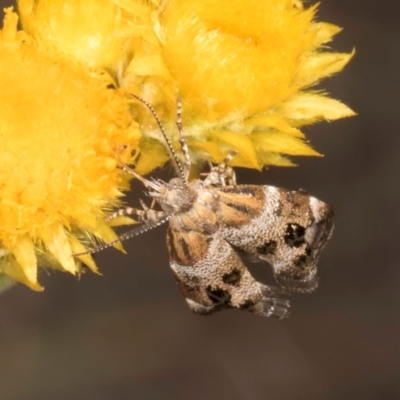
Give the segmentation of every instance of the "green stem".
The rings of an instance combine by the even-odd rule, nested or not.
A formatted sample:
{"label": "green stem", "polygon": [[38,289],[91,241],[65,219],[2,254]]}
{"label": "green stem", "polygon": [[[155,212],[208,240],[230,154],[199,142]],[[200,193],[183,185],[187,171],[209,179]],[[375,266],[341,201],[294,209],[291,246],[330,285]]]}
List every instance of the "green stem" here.
{"label": "green stem", "polygon": [[0,272],[0,294],[6,291],[10,288],[15,285],[16,282],[6,274],[1,274]]}

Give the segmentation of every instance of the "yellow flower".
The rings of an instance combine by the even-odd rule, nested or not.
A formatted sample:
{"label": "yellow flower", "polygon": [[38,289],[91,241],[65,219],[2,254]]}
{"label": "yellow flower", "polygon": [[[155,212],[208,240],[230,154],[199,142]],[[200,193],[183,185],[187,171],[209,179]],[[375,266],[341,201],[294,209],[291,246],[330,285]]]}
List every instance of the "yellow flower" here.
{"label": "yellow flower", "polygon": [[[155,108],[174,144],[178,145],[175,124],[175,103],[178,92],[182,100],[185,135],[188,140],[195,174],[205,160],[219,162],[232,149],[239,151],[231,164],[259,169],[267,165],[293,165],[288,156],[319,155],[304,139],[301,126],[323,120],[332,120],[353,115],[352,111],[340,102],[309,88],[324,78],[341,70],[353,55],[327,51],[327,44],[340,29],[333,25],[315,21],[316,6],[304,10],[302,0],[40,0],[18,0],[23,31],[16,32],[16,15],[8,9],[0,40],[2,102],[0,134],[4,145],[0,151],[0,242],[0,271],[38,290],[36,263],[78,273],[81,263],[71,257],[71,253],[83,251],[94,236],[110,242],[116,236],[104,220],[104,214],[117,205],[122,190],[127,189],[127,178],[117,167],[115,148],[121,144],[127,147],[121,157],[127,163],[135,152],[135,170],[143,175],[168,161],[168,153],[156,123],[143,105],[132,101],[129,93],[140,95]],[[88,255],[80,259],[95,271],[95,265]]]}
{"label": "yellow flower", "polygon": [[[52,55],[42,50],[25,32],[17,32],[17,15],[8,8],[0,38],[0,94],[1,98],[0,117],[1,122],[0,133],[1,148],[0,153],[0,271],[36,290],[42,289],[37,281],[38,259],[41,266],[50,266],[76,274],[80,272],[81,262],[70,255],[85,249],[82,243],[90,243],[92,235],[107,241],[117,237],[111,228],[103,222],[105,211],[116,205],[123,189],[128,187],[126,180],[118,168],[114,149],[118,144],[129,145],[131,150],[136,147],[141,134],[132,123],[125,96],[115,90],[109,89],[110,79],[101,74],[90,73],[75,61]],[[79,258],[90,268],[96,272],[95,264],[89,255]]]}
{"label": "yellow flower", "polygon": [[[316,6],[304,10],[300,0],[172,0],[166,1],[114,0],[109,2],[101,0],[50,0],[37,3],[32,0],[19,0],[23,26],[39,40],[61,48],[88,65],[102,66],[113,72],[120,86],[143,97],[154,106],[172,136],[177,137],[174,128],[174,114],[176,93],[180,94],[183,104],[183,121],[193,160],[200,162],[210,159],[218,163],[232,147],[239,151],[232,164],[260,169],[266,165],[293,165],[286,155],[319,155],[304,139],[300,127],[323,119],[330,120],[355,115],[348,107],[320,92],[309,90],[310,86],[341,70],[353,55],[326,51],[328,42],[341,30],[335,25],[314,21]],[[135,168],[142,173],[147,173],[168,160],[164,142],[150,115],[141,109],[137,117],[144,130],[140,147],[142,155]],[[127,51],[117,54],[123,46]],[[117,38],[117,43],[113,48],[113,38]],[[112,61],[108,54],[115,54]]]}
{"label": "yellow flower", "polygon": [[164,28],[165,44],[163,52],[168,67],[174,74],[180,93],[186,101],[186,122],[191,139],[196,142],[191,145],[212,154],[216,160],[221,160],[220,149],[232,147],[239,151],[239,156],[233,160],[233,164],[260,169],[267,164],[282,165],[292,165],[285,155],[318,155],[305,141],[298,127],[323,119],[334,119],[354,114],[346,106],[319,93],[304,90],[327,76],[342,69],[352,55],[322,52],[321,45],[329,41],[340,29],[330,24],[313,22],[316,6],[304,10],[300,0],[245,0],[213,1],[171,0],[162,17]]}

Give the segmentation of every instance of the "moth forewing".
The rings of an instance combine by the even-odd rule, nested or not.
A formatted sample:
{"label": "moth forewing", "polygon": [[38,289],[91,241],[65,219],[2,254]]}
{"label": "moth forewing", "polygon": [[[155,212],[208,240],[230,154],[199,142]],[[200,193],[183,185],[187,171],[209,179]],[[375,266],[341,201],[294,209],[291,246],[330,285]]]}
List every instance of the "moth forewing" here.
{"label": "moth forewing", "polygon": [[[291,191],[271,186],[237,185],[234,171],[228,164],[236,153],[231,151],[222,163],[211,167],[209,172],[200,176],[204,178],[188,182],[190,166],[189,150],[183,134],[181,118],[181,105],[178,99],[177,124],[184,163],[182,164],[155,111],[149,103],[133,95],[149,108],[159,126],[169,152],[173,158],[177,176],[169,182],[147,180],[122,163],[120,167],[143,182],[153,202],[150,208],[142,204],[143,210],[128,208],[114,212],[108,219],[125,214],[136,215],[144,225],[119,236],[123,240],[138,235],[169,221],[167,245],[171,267],[190,308],[197,313],[206,315],[225,308],[235,308],[250,311],[259,315],[282,318],[288,315],[289,302],[281,297],[288,292],[310,292],[317,286],[316,265],[320,252],[331,235],[333,211],[328,205],[300,191]],[[247,269],[237,251],[270,263],[280,287],[263,285],[255,280]],[[116,242],[97,247],[89,253],[101,250]],[[154,203],[158,203],[162,211],[153,210]]]}
{"label": "moth forewing", "polygon": [[170,264],[182,292],[185,297],[190,308],[198,314],[209,314],[225,308],[236,308],[250,311],[260,315],[282,318],[288,316],[289,302],[280,298],[275,290],[258,283],[251,275],[235,251],[217,232],[211,235],[169,229],[167,236],[167,245],[170,258]]}
{"label": "moth forewing", "polygon": [[[287,290],[295,292],[309,292],[315,289],[318,284],[316,270],[319,254],[329,238],[333,227],[332,221],[333,211],[327,204],[307,195],[302,191],[291,191],[271,186],[252,186],[240,185],[235,188],[223,188],[221,192],[226,192],[230,197],[228,201],[225,193],[220,198],[220,218],[223,223],[220,228],[220,234],[232,245],[245,252],[266,261],[271,264],[276,278],[280,285]],[[245,189],[250,198],[247,203],[247,208],[242,206],[242,202],[238,200]],[[235,209],[238,217],[232,220],[229,208]],[[231,199],[237,191],[238,203]],[[252,214],[251,218],[245,219],[248,214]]]}

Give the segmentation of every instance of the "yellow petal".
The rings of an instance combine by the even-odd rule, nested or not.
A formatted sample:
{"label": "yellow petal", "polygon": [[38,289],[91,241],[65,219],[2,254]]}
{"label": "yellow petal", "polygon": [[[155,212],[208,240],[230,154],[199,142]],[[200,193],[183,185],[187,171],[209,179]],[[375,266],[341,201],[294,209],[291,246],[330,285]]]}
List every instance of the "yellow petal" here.
{"label": "yellow petal", "polygon": [[321,78],[329,76],[343,69],[344,66],[348,63],[355,53],[354,49],[351,54],[341,53],[322,53],[316,54],[306,57],[301,61],[299,71],[296,76],[296,82],[300,87],[304,87],[319,81]]}
{"label": "yellow petal", "polygon": [[125,216],[120,216],[111,220],[108,224],[112,227],[116,227],[124,225],[133,225],[138,223],[138,222],[129,217]]}
{"label": "yellow petal", "polygon": [[14,42],[16,45],[18,41],[17,38],[17,30],[18,18],[17,14],[12,12],[13,8],[14,7],[9,7],[4,9],[5,14],[4,17],[4,26],[1,32],[1,34],[3,41],[9,44],[9,45]]}
{"label": "yellow petal", "polygon": [[[192,151],[203,160],[206,159],[210,156],[212,161],[218,163],[222,162],[224,157],[221,151],[221,146],[217,143],[210,140],[201,141],[189,140],[189,147],[191,151]],[[202,153],[204,153],[202,157]]]}
{"label": "yellow petal", "polygon": [[[77,258],[82,261],[85,265],[89,267],[92,272],[99,274],[98,268],[97,267],[91,255],[90,254],[86,254],[78,257]],[[83,253],[84,252],[88,250],[74,237],[72,235],[69,239],[71,248],[73,254]]]}
{"label": "yellow petal", "polygon": [[[92,231],[95,236],[100,239],[105,243],[109,243],[113,241],[118,239],[118,235],[113,231],[109,225],[104,222],[99,222],[99,223],[96,228]],[[118,242],[114,244],[115,248],[125,253],[122,243]]]}
{"label": "yellow petal", "polygon": [[34,245],[31,239],[28,235],[22,235],[13,243],[8,245],[15,258],[15,262],[10,256],[5,256],[1,263],[1,271],[16,280],[24,283],[34,290],[43,290],[37,281],[37,262]]}
{"label": "yellow petal", "polygon": [[334,35],[338,34],[338,33],[343,29],[335,25],[323,22],[318,23],[314,22],[311,29],[315,32],[315,36],[313,41],[313,45],[316,47],[331,41]]}
{"label": "yellow petal", "polygon": [[156,54],[152,54],[148,55],[144,55],[140,57],[135,57],[129,65],[127,69],[127,73],[132,74],[136,76],[146,76],[150,75],[168,78],[170,77],[169,71],[166,67],[164,62],[160,55]]}
{"label": "yellow petal", "polygon": [[310,124],[322,119],[330,120],[334,120],[346,117],[354,116],[355,114],[350,108],[339,101],[327,97],[320,94],[312,93],[305,93],[299,92],[291,97],[289,100],[281,104],[277,110],[277,112],[291,119],[295,125],[300,126],[306,124]]}
{"label": "yellow petal", "polygon": [[75,260],[72,256],[73,252],[70,245],[70,242],[64,228],[61,224],[55,223],[48,227],[40,229],[40,237],[49,251],[61,265],[64,270],[75,275],[78,270]]}
{"label": "yellow petal", "polygon": [[269,130],[271,131],[252,133],[251,137],[258,152],[270,152],[281,153],[291,155],[314,156],[321,155],[301,139],[278,131]]}
{"label": "yellow petal", "polygon": [[232,165],[237,165],[239,159],[243,157],[243,165],[241,162],[240,165],[257,169],[261,169],[252,142],[248,135],[240,134],[228,131],[213,131],[212,134],[216,139],[223,143],[229,144],[231,148],[232,148],[238,151],[238,155],[234,157]]}
{"label": "yellow petal", "polygon": [[264,151],[259,153],[258,154],[261,164],[266,166],[271,165],[271,166],[288,167],[292,167],[296,165],[295,163],[294,163],[288,158],[282,155],[282,154]]}
{"label": "yellow petal", "polygon": [[141,151],[140,156],[138,160],[135,164],[135,171],[141,175],[145,175],[152,171],[158,166],[162,165],[169,160],[169,157],[165,147],[165,145],[163,145],[157,140],[150,138],[143,138],[140,143],[140,147]]}
{"label": "yellow petal", "polygon": [[245,122],[248,126],[249,125],[253,126],[256,131],[257,127],[261,126],[273,128],[276,130],[278,130],[290,135],[302,138],[304,137],[304,134],[299,130],[293,127],[281,116],[276,114],[267,115],[255,117],[251,118]]}

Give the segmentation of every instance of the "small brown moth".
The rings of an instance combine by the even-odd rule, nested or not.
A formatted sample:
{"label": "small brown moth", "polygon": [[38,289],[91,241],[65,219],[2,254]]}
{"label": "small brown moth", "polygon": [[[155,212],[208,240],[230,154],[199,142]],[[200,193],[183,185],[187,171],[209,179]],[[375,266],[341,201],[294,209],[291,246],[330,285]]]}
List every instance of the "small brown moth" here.
{"label": "small brown moth", "polygon": [[[134,96],[147,106],[156,119],[172,157],[179,177],[168,182],[145,179],[121,162],[121,168],[142,181],[153,201],[152,207],[147,208],[142,201],[143,209],[128,208],[116,211],[108,219],[125,214],[136,216],[143,225],[122,235],[117,240],[124,240],[147,231],[168,221],[167,245],[171,268],[190,308],[197,314],[210,314],[221,309],[234,308],[250,311],[258,315],[282,318],[288,316],[289,301],[282,297],[292,292],[311,292],[318,286],[317,263],[320,252],[330,237],[333,227],[333,212],[331,207],[301,190],[292,191],[272,186],[237,185],[234,170],[227,165],[236,153],[230,153],[221,165],[211,167],[210,173],[202,174],[203,179],[197,179],[189,182],[190,160],[188,148],[182,130],[180,101],[178,99],[177,123],[184,163],[181,163],[153,108],[141,98]],[[279,287],[268,286],[256,281],[242,261],[243,255],[255,260],[267,261],[272,268]],[[96,252],[110,246],[113,242],[95,248],[90,253]],[[153,209],[154,203],[158,203],[162,210]]]}

